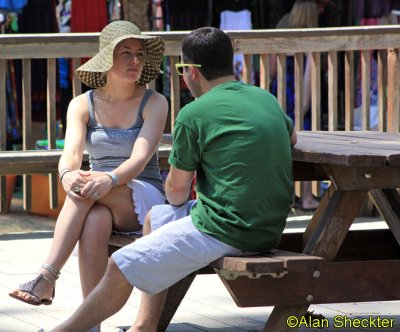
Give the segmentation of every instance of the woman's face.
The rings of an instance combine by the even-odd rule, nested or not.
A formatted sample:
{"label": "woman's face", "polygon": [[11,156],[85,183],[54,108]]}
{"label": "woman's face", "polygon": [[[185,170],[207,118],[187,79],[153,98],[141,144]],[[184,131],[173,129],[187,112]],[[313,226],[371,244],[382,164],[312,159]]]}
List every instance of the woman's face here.
{"label": "woman's face", "polygon": [[145,47],[143,43],[139,40],[135,39],[125,39],[115,47],[113,57],[113,65],[109,72],[113,75],[117,75],[119,80],[122,80],[131,82],[135,82],[139,80],[142,71],[145,63]]}

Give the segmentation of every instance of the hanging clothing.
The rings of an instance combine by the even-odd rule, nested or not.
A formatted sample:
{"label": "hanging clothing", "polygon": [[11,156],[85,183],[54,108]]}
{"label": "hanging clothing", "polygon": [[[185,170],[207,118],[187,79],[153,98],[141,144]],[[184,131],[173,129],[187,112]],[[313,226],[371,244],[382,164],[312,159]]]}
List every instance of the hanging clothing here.
{"label": "hanging clothing", "polygon": [[[233,11],[227,10],[222,11],[220,15],[220,29],[225,30],[252,30],[251,12],[246,9],[237,12]],[[244,59],[243,54],[234,54],[234,72],[236,80],[241,80],[242,76],[243,66]]]}
{"label": "hanging clothing", "polygon": [[393,9],[400,9],[400,0],[378,0],[380,1],[372,0],[356,0],[355,4],[354,13],[354,18],[362,19],[363,18],[377,18],[389,15]]}
{"label": "hanging clothing", "polygon": [[[18,17],[19,33],[54,33],[59,31],[56,15],[56,0],[37,0],[33,1],[30,1],[23,9],[21,13]],[[47,118],[46,104],[47,74],[47,60],[35,59],[31,61],[31,72],[32,82],[31,86],[32,92],[32,119],[35,121],[45,122]]]}
{"label": "hanging clothing", "polygon": [[63,0],[65,1],[61,1],[57,7],[58,12],[59,24],[59,28],[60,32],[65,33],[71,32],[71,9],[72,1],[70,0]]}
{"label": "hanging clothing", "polygon": [[166,17],[167,25],[169,25],[171,30],[191,30],[199,28],[208,25],[209,19],[208,6],[208,2],[203,0],[166,0]]}
{"label": "hanging clothing", "polygon": [[214,0],[213,3],[212,13],[213,11],[212,24],[214,26],[222,26],[221,17],[221,13],[225,11],[232,12],[238,12],[249,11],[251,14],[251,19],[252,19],[251,23],[254,28],[254,21],[255,17],[258,17],[258,0]]}
{"label": "hanging clothing", "polygon": [[215,0],[215,3],[214,8],[219,12],[226,10],[230,11],[234,11],[236,12],[244,10],[251,10],[251,1],[249,0]]}
{"label": "hanging clothing", "polygon": [[72,1],[71,12],[71,32],[100,32],[108,23],[108,16],[107,11],[106,0],[78,0]]}
{"label": "hanging clothing", "polygon": [[149,0],[122,0],[123,14],[123,19],[132,22],[139,27],[140,31],[149,31],[149,20],[147,12],[149,5]]}
{"label": "hanging clothing", "polygon": [[121,18],[121,10],[120,1],[118,0],[108,0],[108,13],[109,21],[112,22],[110,21],[120,20]]}
{"label": "hanging clothing", "polygon": [[27,5],[28,1],[29,0],[0,0],[0,10],[8,12],[11,12],[20,13],[25,6]]}

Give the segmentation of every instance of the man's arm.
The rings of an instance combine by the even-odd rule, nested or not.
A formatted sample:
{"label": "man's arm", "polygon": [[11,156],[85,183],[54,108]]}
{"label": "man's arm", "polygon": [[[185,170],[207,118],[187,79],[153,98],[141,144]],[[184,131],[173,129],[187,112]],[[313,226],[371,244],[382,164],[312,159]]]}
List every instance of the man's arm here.
{"label": "man's arm", "polygon": [[189,196],[191,185],[195,172],[190,172],[178,169],[171,165],[167,179],[165,183],[165,189],[168,201],[172,205],[180,205],[186,202]]}
{"label": "man's arm", "polygon": [[290,138],[291,146],[294,146],[297,142],[297,135],[296,130],[294,127],[292,134]]}

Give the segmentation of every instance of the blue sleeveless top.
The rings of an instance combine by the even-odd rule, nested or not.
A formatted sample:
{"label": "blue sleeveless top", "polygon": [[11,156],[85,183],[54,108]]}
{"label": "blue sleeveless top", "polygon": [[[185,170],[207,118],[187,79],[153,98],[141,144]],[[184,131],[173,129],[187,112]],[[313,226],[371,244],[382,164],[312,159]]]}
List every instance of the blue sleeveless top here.
{"label": "blue sleeveless top", "polygon": [[[89,120],[87,125],[86,144],[86,149],[89,155],[90,166],[91,170],[104,172],[113,170],[125,161],[130,158],[135,142],[143,125],[143,111],[149,99],[154,92],[153,90],[146,90],[139,107],[137,118],[133,126],[127,129],[114,128],[110,128],[103,126],[97,122],[94,115],[93,98],[93,90],[86,92],[88,98],[89,112]],[[163,182],[160,173],[158,161],[157,151],[156,151],[142,172],[135,179],[144,181],[153,185],[164,195]]]}

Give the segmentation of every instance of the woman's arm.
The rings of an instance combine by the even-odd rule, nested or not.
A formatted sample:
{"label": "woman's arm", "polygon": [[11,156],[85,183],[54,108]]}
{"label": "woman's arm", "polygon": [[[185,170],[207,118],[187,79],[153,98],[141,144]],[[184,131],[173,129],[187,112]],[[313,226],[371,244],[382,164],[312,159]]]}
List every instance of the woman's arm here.
{"label": "woman's arm", "polygon": [[119,184],[123,184],[126,183],[141,173],[156,150],[161,139],[164,129],[168,111],[168,104],[166,98],[160,94],[154,93],[150,99],[143,113],[144,123],[136,141],[130,158],[119,166],[114,172],[118,179]]}
{"label": "woman's arm", "polygon": [[85,145],[86,131],[86,127],[89,116],[87,99],[86,95],[83,94],[72,99],[69,105],[67,113],[67,127],[66,131],[64,149],[60,159],[58,167],[60,175],[62,175],[62,184],[66,192],[71,191],[71,192],[75,198],[82,198],[72,190],[76,187],[82,188],[86,184],[87,180],[82,174],[80,170]]}

